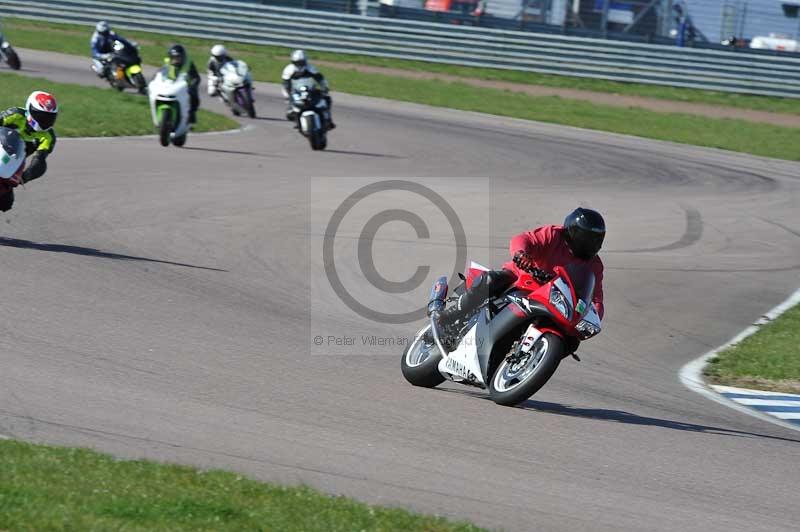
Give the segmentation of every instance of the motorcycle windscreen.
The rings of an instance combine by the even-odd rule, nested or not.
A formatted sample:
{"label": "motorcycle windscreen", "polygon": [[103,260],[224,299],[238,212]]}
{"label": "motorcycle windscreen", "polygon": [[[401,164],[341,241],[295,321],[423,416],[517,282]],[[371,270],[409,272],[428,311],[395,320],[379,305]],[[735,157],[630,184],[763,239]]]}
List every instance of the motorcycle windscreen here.
{"label": "motorcycle windscreen", "polygon": [[572,283],[575,293],[577,299],[576,308],[577,313],[583,315],[591,304],[595,288],[596,278],[594,273],[588,264],[577,263],[573,263],[568,265],[565,269]]}

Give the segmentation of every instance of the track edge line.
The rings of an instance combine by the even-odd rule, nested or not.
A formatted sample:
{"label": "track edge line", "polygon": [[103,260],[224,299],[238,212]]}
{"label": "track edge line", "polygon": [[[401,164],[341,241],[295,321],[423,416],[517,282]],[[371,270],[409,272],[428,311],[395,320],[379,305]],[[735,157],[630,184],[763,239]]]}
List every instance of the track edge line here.
{"label": "track edge line", "polygon": [[708,386],[702,376],[702,371],[709,361],[721,351],[741,341],[757,332],[761,326],[775,319],[792,307],[800,302],[800,289],[796,289],[788,298],[765,314],[751,325],[743,330],[730,340],[684,365],[679,372],[679,377],[682,384],[691,391],[698,393],[715,402],[770,423],[796,431],[800,431],[800,427],[752,409],[728,399]]}

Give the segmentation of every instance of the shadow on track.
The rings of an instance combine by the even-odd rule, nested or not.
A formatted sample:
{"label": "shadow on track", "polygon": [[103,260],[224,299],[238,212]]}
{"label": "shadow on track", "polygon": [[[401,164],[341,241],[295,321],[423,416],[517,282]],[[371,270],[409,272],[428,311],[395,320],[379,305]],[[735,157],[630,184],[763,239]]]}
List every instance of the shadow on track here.
{"label": "shadow on track", "polygon": [[[530,399],[514,408],[523,410],[588,419],[599,420],[634,425],[651,426],[690,432],[738,437],[756,437],[798,443],[800,440],[751,432],[716,427],[658,418],[642,416],[625,411],[596,408],[578,408],[563,404],[540,401]],[[442,389],[442,391],[470,396],[490,401],[492,400],[486,395],[468,390],[460,390]]]}
{"label": "shadow on track", "polygon": [[388,158],[401,159],[402,157],[394,155],[388,154],[372,153],[368,152],[350,151],[342,150],[328,149],[323,152],[326,153],[331,153],[353,155],[369,157],[384,158]]}
{"label": "shadow on track", "polygon": [[[284,118],[269,117],[263,116],[257,116],[251,119],[247,118],[250,120],[270,121],[279,122],[285,122],[288,124],[292,124]],[[242,118],[246,118],[248,117],[244,117]]]}
{"label": "shadow on track", "polygon": [[180,149],[183,150],[188,150],[221,153],[239,155],[245,155],[261,157],[271,157],[262,153],[253,152],[211,148],[192,146],[185,146]]}
{"label": "shadow on track", "polygon": [[51,244],[39,243],[26,240],[3,237],[0,237],[0,247],[6,247],[62,253],[119,260],[127,260],[156,263],[220,272],[227,272],[227,270],[217,268],[200,266],[184,263],[120,254],[101,251],[97,249],[77,246],[58,244]]}

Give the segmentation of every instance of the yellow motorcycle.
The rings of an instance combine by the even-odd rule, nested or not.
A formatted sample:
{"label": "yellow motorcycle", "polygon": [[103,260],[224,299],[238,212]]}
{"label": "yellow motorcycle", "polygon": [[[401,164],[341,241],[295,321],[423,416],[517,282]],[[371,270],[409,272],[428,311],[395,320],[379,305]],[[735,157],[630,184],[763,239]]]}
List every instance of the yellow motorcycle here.
{"label": "yellow motorcycle", "polygon": [[122,92],[126,88],[136,88],[140,94],[147,94],[147,82],[143,73],[138,48],[135,43],[129,43],[118,40],[113,43],[113,52],[109,64],[106,77],[111,86]]}

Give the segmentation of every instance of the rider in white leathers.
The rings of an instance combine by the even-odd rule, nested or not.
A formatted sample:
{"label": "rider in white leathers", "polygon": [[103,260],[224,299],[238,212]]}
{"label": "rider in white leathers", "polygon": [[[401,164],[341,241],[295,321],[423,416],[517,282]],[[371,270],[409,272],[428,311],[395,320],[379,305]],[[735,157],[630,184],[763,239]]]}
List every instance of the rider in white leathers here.
{"label": "rider in white leathers", "polygon": [[[208,83],[208,95],[212,97],[220,94],[219,88],[222,82],[221,68],[226,63],[235,60],[228,53],[225,47],[221,44],[216,44],[211,49],[211,56],[209,59],[207,67]],[[223,94],[221,94],[223,98],[227,97]]]}
{"label": "rider in white leathers", "polygon": [[327,129],[332,129],[336,127],[332,120],[331,110],[332,102],[329,92],[328,84],[323,75],[312,65],[308,63],[306,55],[303,50],[295,50],[291,55],[291,63],[286,66],[282,73],[282,89],[283,95],[287,100],[287,119],[291,121],[295,120],[292,111],[292,107],[289,101],[293,80],[309,77],[314,79],[323,91],[324,98],[327,104],[327,111],[326,115]]}

